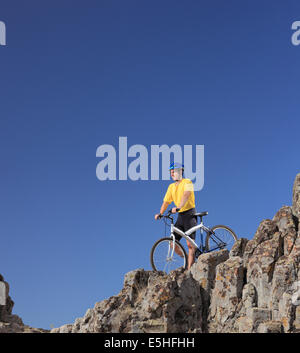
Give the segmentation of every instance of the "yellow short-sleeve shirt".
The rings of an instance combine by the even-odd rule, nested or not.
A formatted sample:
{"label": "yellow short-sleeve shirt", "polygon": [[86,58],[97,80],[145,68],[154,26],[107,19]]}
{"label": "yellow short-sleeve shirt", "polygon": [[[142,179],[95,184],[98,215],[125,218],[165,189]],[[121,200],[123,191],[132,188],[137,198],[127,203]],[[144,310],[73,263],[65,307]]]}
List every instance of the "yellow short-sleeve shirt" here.
{"label": "yellow short-sleeve shirt", "polygon": [[190,195],[187,201],[183,207],[181,208],[179,212],[183,212],[195,207],[195,200],[193,184],[191,180],[183,178],[176,186],[176,182],[170,184],[165,195],[164,200],[164,201],[169,203],[174,202],[177,207],[179,206],[181,200],[184,193],[184,191],[191,191]]}

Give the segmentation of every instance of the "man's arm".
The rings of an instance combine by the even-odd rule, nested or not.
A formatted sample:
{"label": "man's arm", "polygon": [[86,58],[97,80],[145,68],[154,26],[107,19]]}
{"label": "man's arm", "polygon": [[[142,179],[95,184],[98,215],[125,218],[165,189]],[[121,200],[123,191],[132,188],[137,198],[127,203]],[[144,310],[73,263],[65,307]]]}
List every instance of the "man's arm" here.
{"label": "man's arm", "polygon": [[155,217],[156,221],[158,219],[160,215],[161,215],[165,212],[168,207],[170,203],[164,201],[162,204],[160,211],[160,214],[156,214]]}
{"label": "man's arm", "polygon": [[160,210],[160,214],[163,214],[166,210],[168,207],[170,203],[164,201],[162,205]]}

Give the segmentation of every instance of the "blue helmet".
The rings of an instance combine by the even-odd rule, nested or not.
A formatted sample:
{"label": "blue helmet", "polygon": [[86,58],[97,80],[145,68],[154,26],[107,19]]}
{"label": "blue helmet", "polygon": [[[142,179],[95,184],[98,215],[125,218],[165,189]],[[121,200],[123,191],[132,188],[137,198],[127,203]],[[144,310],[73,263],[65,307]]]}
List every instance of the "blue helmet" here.
{"label": "blue helmet", "polygon": [[175,163],[171,163],[169,169],[169,170],[180,169],[184,169],[184,165],[183,164],[174,162]]}

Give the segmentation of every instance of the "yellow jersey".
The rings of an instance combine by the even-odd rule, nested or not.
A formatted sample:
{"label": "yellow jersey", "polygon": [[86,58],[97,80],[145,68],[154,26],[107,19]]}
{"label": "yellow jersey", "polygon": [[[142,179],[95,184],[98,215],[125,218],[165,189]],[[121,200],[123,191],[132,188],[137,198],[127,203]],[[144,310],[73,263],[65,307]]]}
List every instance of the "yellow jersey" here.
{"label": "yellow jersey", "polygon": [[179,213],[186,211],[192,208],[195,208],[195,200],[193,184],[191,180],[183,178],[176,186],[176,182],[170,184],[168,188],[164,198],[164,202],[168,202],[169,203],[174,202],[177,207],[178,207],[185,191],[191,191],[190,195],[184,206],[180,209]]}

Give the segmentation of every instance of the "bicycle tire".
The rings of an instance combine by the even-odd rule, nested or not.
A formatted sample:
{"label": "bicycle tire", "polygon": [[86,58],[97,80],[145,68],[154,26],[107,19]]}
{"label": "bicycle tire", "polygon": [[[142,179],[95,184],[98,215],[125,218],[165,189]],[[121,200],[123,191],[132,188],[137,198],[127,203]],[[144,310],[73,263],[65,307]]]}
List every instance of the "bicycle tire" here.
{"label": "bicycle tire", "polygon": [[[175,239],[175,244],[179,247],[182,252],[183,258],[179,261],[180,256],[175,253],[174,250],[173,258],[168,260],[167,255],[167,248],[165,251],[163,248],[164,254],[163,252],[163,257],[161,261],[161,267],[159,264],[159,260],[156,259],[156,253],[159,253],[160,249],[162,249],[165,242],[168,247],[170,242],[174,243],[172,237],[165,237],[167,238],[162,238],[155,242],[151,249],[150,258],[151,266],[154,271],[162,271],[168,273],[171,271],[182,267],[186,270],[188,263],[188,258],[185,250],[182,244]],[[168,269],[169,267],[169,271],[167,271]]]}
{"label": "bicycle tire", "polygon": [[[238,240],[237,236],[233,230],[227,226],[221,225],[216,225],[211,228],[212,231],[216,234],[219,239],[229,245],[222,247],[220,245],[219,249],[223,249],[225,248],[228,250],[230,250],[233,244]],[[207,233],[205,245],[205,249],[206,251],[210,251],[211,245],[210,247],[210,242],[214,241],[213,242],[218,245],[218,244],[213,237],[212,238],[213,233]],[[225,236],[220,232],[217,230],[222,230],[226,232],[228,234]],[[227,241],[226,237],[230,240]]]}

